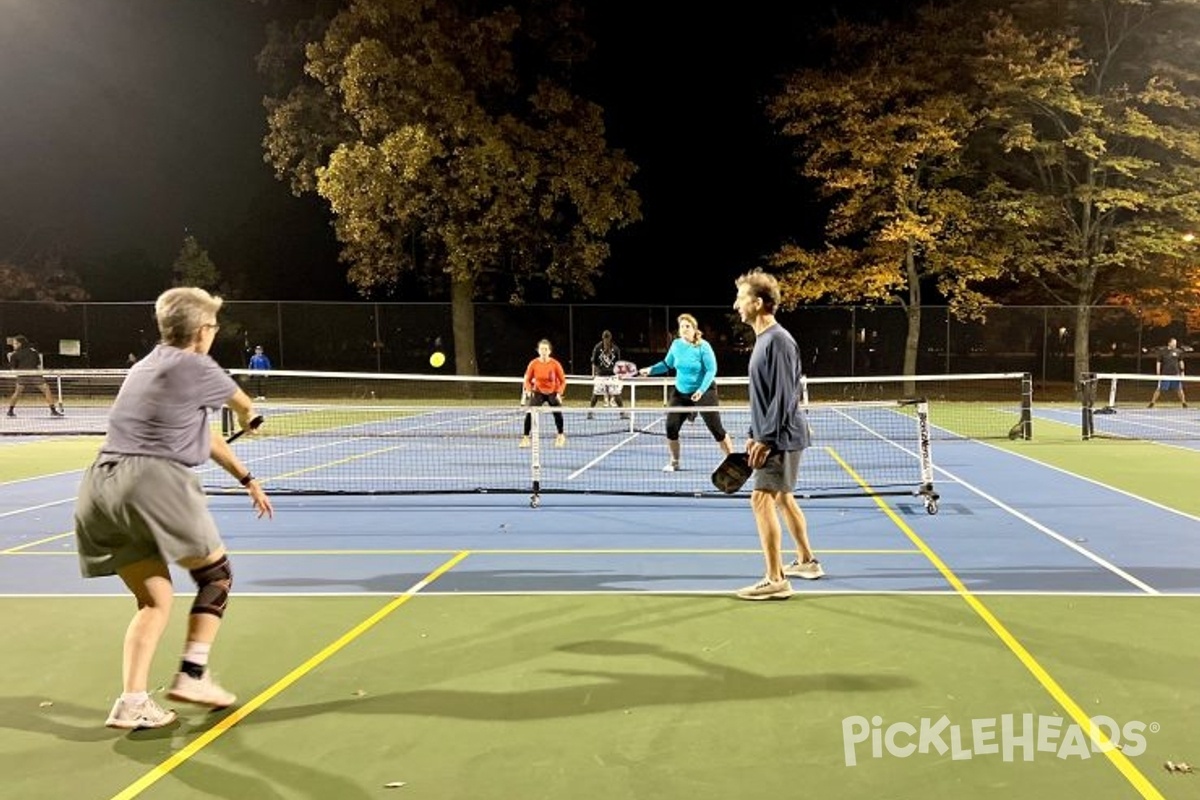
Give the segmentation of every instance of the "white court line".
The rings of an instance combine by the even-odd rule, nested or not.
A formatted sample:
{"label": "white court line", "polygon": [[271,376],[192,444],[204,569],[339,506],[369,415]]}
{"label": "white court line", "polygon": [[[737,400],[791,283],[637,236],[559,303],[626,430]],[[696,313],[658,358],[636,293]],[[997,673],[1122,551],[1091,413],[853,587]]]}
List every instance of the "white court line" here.
{"label": "white court line", "polygon": [[[948,477],[953,481],[1040,532],[1052,538],[1145,592],[1149,594],[1161,594],[1159,591],[1098,555],[1070,540],[1053,530],[962,479],[934,463],[934,471]],[[1011,451],[975,439],[974,443],[980,444],[1002,453],[1017,455],[1041,466],[1050,468],[1071,476],[1086,480],[1094,484],[1161,508],[1167,508],[1156,503],[1091,479],[1085,478]],[[898,447],[916,458],[916,454],[896,443]],[[1196,517],[1178,512],[1194,520]]]}
{"label": "white court line", "polygon": [[62,504],[75,502],[76,497],[68,498],[49,502],[33,506],[17,509],[11,511],[0,513],[0,518],[3,518],[20,514],[27,513]]}

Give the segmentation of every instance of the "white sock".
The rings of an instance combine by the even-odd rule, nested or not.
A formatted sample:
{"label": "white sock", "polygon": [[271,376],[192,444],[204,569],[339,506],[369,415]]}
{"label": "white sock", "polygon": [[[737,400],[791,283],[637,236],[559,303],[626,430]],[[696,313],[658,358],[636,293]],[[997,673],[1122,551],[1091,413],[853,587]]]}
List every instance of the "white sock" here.
{"label": "white sock", "polygon": [[149,695],[147,691],[143,691],[139,692],[124,692],[121,698],[122,702],[128,705],[136,706],[146,702],[149,699]]}
{"label": "white sock", "polygon": [[211,647],[211,643],[206,643],[191,641],[187,642],[182,656],[182,660],[201,666],[208,665],[209,654]]}

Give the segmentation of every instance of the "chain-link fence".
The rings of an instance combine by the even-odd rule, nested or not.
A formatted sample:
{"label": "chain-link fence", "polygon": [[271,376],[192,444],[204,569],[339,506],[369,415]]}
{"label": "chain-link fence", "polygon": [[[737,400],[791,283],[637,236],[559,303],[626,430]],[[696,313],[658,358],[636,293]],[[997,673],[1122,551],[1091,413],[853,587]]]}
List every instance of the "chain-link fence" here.
{"label": "chain-link fence", "polygon": [[[227,301],[213,355],[226,367],[244,366],[255,345],[261,344],[277,369],[420,373],[439,371],[428,360],[435,349],[448,356],[442,371],[456,371],[450,304],[446,303],[343,303]],[[476,355],[479,375],[519,375],[533,356],[539,339],[550,338],[557,356],[571,374],[589,374],[591,350],[605,329],[611,331],[625,358],[646,366],[662,357],[672,338],[678,313],[691,312],[716,350],[723,375],[743,374],[753,336],[728,306],[576,305],[477,303],[474,309]],[[1074,368],[1074,307],[1007,306],[990,308],[982,321],[960,321],[941,306],[922,309],[918,372],[925,374],[1014,371],[1031,372],[1040,386],[1070,385]],[[44,303],[0,302],[0,332],[9,337],[24,333],[44,353],[47,368],[120,368],[149,350],[157,339],[152,303]],[[780,321],[800,339],[809,375],[893,375],[902,372],[907,326],[905,311],[897,307],[802,307],[780,315]],[[1183,344],[1194,344],[1182,314],[1104,306],[1093,308],[1090,335],[1091,370],[1106,372],[1153,372],[1153,355],[1145,352],[1174,336]]]}

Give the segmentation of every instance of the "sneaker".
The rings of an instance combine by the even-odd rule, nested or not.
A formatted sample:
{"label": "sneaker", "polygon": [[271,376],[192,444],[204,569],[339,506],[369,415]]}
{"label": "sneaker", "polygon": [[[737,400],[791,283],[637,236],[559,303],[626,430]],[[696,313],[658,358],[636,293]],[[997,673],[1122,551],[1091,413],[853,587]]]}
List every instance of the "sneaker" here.
{"label": "sneaker", "polygon": [[808,580],[815,580],[820,578],[826,574],[819,561],[815,559],[807,562],[801,562],[797,559],[787,565],[784,569],[785,576],[792,577],[796,577]]}
{"label": "sneaker", "polygon": [[1155,403],[1154,402],[1150,402],[1147,406],[1147,408],[1153,408],[1155,407]]}
{"label": "sneaker", "polygon": [[7,414],[5,414],[9,417],[16,417],[15,410],[11,408],[7,410]]}
{"label": "sneaker", "polygon": [[662,468],[662,472],[672,472],[679,471],[680,466],[678,461],[670,461],[667,465]]}
{"label": "sneaker", "polygon": [[60,408],[52,407],[50,409],[50,415],[53,417],[63,417],[64,415],[63,411]]}
{"label": "sneaker", "polygon": [[160,728],[172,724],[177,718],[177,713],[173,710],[164,709],[151,698],[138,705],[127,704],[122,698],[118,698],[113,707],[105,723],[107,727],[122,729],[137,729]]}
{"label": "sneaker", "polygon": [[741,599],[750,600],[765,600],[786,599],[792,596],[794,592],[790,583],[786,578],[777,582],[765,578],[756,584],[744,588],[737,591],[736,596]]}
{"label": "sneaker", "polygon": [[522,436],[520,441],[519,448],[529,448],[531,445],[531,440],[529,436]]}
{"label": "sneaker", "polygon": [[554,446],[560,448],[566,446],[566,439],[565,434],[560,434],[556,435],[555,442]]}
{"label": "sneaker", "polygon": [[594,418],[594,413],[592,412],[588,412],[586,416],[587,421],[588,420],[593,420]]}
{"label": "sneaker", "polygon": [[254,398],[254,401],[257,402],[265,401],[266,400],[265,396],[259,395]]}
{"label": "sneaker", "polygon": [[177,672],[166,695],[171,699],[218,708],[224,708],[233,704],[236,700],[236,695],[224,689],[213,680],[210,672],[206,671],[199,680],[183,672]]}

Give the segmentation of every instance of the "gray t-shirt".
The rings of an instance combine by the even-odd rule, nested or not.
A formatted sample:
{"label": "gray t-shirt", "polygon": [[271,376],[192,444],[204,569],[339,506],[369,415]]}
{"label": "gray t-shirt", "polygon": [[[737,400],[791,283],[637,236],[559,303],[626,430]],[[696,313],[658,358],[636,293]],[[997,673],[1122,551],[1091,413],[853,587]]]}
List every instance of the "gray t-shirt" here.
{"label": "gray t-shirt", "polygon": [[160,344],[152,352],[132,366],[118,393],[110,412],[107,436],[101,454],[137,455],[167,458],[191,467],[201,465],[209,459],[211,450],[209,411],[217,409],[234,395],[238,387],[234,381],[211,357]]}
{"label": "gray t-shirt", "polygon": [[777,323],[758,334],[749,361],[750,427],[750,437],[780,451],[802,450],[812,445],[808,424],[799,406],[799,390],[802,373],[802,362],[798,344],[788,331]]}

